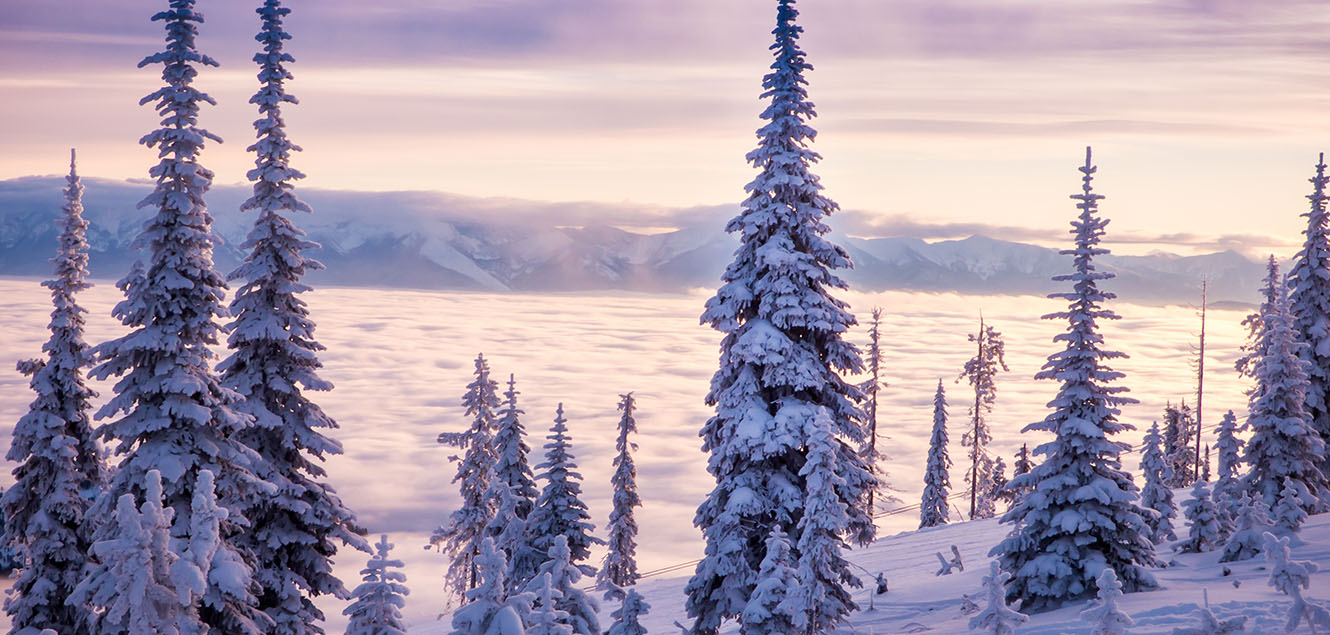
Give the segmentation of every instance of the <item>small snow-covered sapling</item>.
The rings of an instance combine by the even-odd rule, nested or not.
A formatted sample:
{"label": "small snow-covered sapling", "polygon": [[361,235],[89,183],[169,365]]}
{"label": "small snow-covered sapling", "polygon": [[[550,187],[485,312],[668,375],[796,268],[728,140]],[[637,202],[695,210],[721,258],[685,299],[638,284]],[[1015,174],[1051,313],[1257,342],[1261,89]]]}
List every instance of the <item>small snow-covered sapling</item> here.
{"label": "small snow-covered sapling", "polygon": [[1226,541],[1216,508],[1211,498],[1208,483],[1198,480],[1193,486],[1191,498],[1184,502],[1185,514],[1190,526],[1188,538],[1177,545],[1178,550],[1185,553],[1197,553],[1213,551]]}
{"label": "small snow-covered sapling", "polygon": [[[1307,494],[1306,487],[1286,477],[1283,488],[1273,510],[1274,534],[1286,536],[1297,534],[1308,516],[1302,505],[1303,494]],[[1306,498],[1311,498],[1309,494]]]}
{"label": "small snow-covered sapling", "polygon": [[1309,588],[1310,575],[1318,570],[1318,565],[1309,561],[1295,561],[1290,559],[1289,537],[1276,538],[1273,534],[1266,532],[1264,536],[1264,550],[1270,570],[1268,585],[1289,596],[1292,600],[1285,630],[1292,631],[1305,619],[1312,634],[1318,635],[1318,626],[1330,626],[1330,610],[1318,603],[1303,598],[1302,591]]}
{"label": "small snow-covered sapling", "polygon": [[1203,588],[1203,606],[1197,609],[1196,615],[1200,623],[1194,627],[1175,628],[1171,635],[1227,635],[1244,632],[1247,620],[1247,616],[1239,616],[1222,621],[1217,618],[1210,609],[1208,602],[1208,591]]}
{"label": "small snow-covered sapling", "polygon": [[941,552],[937,552],[936,556],[940,562],[941,566],[935,575],[939,576],[948,575],[955,571],[964,572],[963,562],[957,546],[952,544],[951,549],[954,557],[949,561],[943,556]]}
{"label": "small snow-covered sapling", "polygon": [[980,611],[981,609],[968,594],[962,594],[962,603],[960,611],[962,615],[972,615]]}
{"label": "small snow-covered sapling", "polygon": [[1027,616],[1009,607],[1006,602],[1005,586],[1011,575],[1000,569],[998,562],[994,561],[990,564],[990,573],[982,579],[988,603],[987,607],[969,621],[969,630],[1000,635],[1013,635],[1016,627],[1028,621]]}
{"label": "small snow-covered sapling", "polygon": [[1219,562],[1232,562],[1255,558],[1261,551],[1264,533],[1270,530],[1272,523],[1267,514],[1267,508],[1261,496],[1251,497],[1244,491],[1238,504],[1238,513],[1235,523],[1235,530],[1225,546]]}
{"label": "small snow-covered sapling", "polygon": [[1126,635],[1128,627],[1134,626],[1134,620],[1128,615],[1118,609],[1117,602],[1122,596],[1122,586],[1113,569],[1105,567],[1096,580],[1098,589],[1097,600],[1079,614],[1081,618],[1092,625],[1092,635]]}

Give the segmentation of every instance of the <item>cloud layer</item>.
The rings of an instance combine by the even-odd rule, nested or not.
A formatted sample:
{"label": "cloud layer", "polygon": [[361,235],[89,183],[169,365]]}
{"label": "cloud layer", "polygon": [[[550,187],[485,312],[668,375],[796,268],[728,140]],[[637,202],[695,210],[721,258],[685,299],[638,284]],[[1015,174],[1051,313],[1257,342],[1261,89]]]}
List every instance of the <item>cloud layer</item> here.
{"label": "cloud layer", "polygon": [[[457,499],[449,453],[433,441],[440,431],[459,429],[466,422],[459,402],[477,353],[485,353],[497,377],[516,373],[528,431],[537,454],[558,402],[564,404],[594,523],[601,528],[610,509],[609,486],[618,394],[634,390],[640,402],[638,467],[644,506],[640,513],[640,562],[644,571],[696,558],[701,549],[700,536],[690,523],[695,507],[712,485],[696,433],[712,411],[702,402],[716,364],[719,336],[696,322],[705,297],[629,295],[509,295],[322,289],[308,296],[326,353],[321,356],[335,390],[315,397],[342,427],[335,433],[347,452],[327,462],[331,482],[372,533],[389,532],[409,575],[408,617],[421,625],[442,611],[446,600],[437,593],[446,558],[421,549],[433,527],[444,521]],[[979,311],[1006,336],[1010,371],[998,379],[999,398],[992,416],[994,451],[1010,458],[1023,442],[1035,447],[1042,437],[1018,433],[1024,425],[1042,418],[1055,386],[1032,380],[1063,326],[1036,318],[1057,308],[1057,302],[1032,297],[992,297],[890,292],[847,297],[861,318],[873,306],[884,307],[885,379],[880,425],[887,438],[889,477],[905,505],[918,500],[931,421],[931,398],[940,377],[951,397],[953,426],[965,420],[965,387],[953,381],[972,352],[964,334],[975,328]],[[1107,343],[1132,355],[1116,365],[1142,404],[1125,408],[1123,420],[1139,428],[1121,439],[1135,444],[1166,401],[1192,400],[1195,384],[1190,363],[1199,320],[1190,309],[1119,306],[1123,320],[1105,326]],[[1243,413],[1243,385],[1231,368],[1243,335],[1241,312],[1211,309],[1207,331],[1206,423],[1211,426],[1228,407]],[[0,341],[0,359],[26,358],[39,353],[50,303],[35,281],[0,281],[0,320],[13,336]],[[88,341],[99,342],[122,333],[109,312],[119,293],[104,281],[79,298],[89,312]],[[22,378],[12,372],[0,374],[0,445],[32,397]],[[339,557],[337,569],[344,580],[353,580],[365,557],[353,552]],[[918,519],[906,514],[883,522],[884,533],[913,529]],[[951,455],[959,463],[963,453],[953,428]],[[339,616],[341,603],[324,603],[329,616]],[[107,381],[97,386],[105,400],[111,393]],[[867,339],[861,330],[852,337],[861,344]]]}

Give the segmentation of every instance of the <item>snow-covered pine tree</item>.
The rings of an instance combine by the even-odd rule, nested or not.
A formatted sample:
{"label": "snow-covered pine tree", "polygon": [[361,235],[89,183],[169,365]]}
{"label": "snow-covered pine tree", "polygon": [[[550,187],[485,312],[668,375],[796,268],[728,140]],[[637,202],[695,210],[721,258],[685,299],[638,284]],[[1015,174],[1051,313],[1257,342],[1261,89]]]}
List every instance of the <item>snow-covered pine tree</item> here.
{"label": "snow-covered pine tree", "polygon": [[1209,485],[1202,481],[1198,481],[1193,484],[1191,497],[1183,502],[1184,513],[1189,525],[1188,537],[1175,547],[1180,551],[1186,553],[1197,553],[1213,551],[1219,546],[1225,543],[1227,538],[1210,495]]}
{"label": "snow-covered pine tree", "polygon": [[[248,577],[253,555],[237,543],[248,521],[243,512],[257,498],[274,496],[277,488],[250,470],[263,460],[236,437],[253,423],[251,417],[238,410],[242,397],[222,384],[210,366],[220,330],[217,319],[225,316],[223,277],[214,270],[210,252],[217,241],[203,196],[211,184],[212,173],[197,162],[205,141],[219,139],[197,125],[200,103],[214,101],[192,85],[199,65],[216,65],[215,61],[195,50],[197,27],[203,19],[191,0],[170,0],[168,9],[155,14],[151,20],[165,22],[166,49],[142,60],[140,66],[161,63],[164,86],[142,99],[140,103],[156,102],[162,126],[140,139],[145,146],[158,149],[159,163],[149,170],[157,186],[138,206],[156,209],[135,242],[150,253],[146,271],[132,271],[119,285],[127,296],[113,312],[131,332],[95,348],[99,364],[89,375],[97,380],[118,376],[114,396],[97,412],[98,419],[114,419],[96,430],[120,456],[119,467],[90,513],[94,517],[110,517],[121,496],[127,493],[141,501],[147,471],[160,470],[163,483],[163,504],[173,510],[172,542],[185,543],[191,538],[193,493],[201,470],[213,472],[221,505],[229,511],[221,526],[220,559],[243,563],[238,571],[212,572],[230,578],[211,580],[198,612],[208,628],[229,633],[256,633],[269,631],[271,623],[251,591],[256,585],[233,584],[242,572]],[[114,527],[107,525],[93,534],[96,540],[107,539]]]}
{"label": "snow-covered pine tree", "polygon": [[797,553],[797,585],[787,595],[796,628],[809,634],[829,632],[857,608],[848,589],[863,586],[840,553],[847,547],[842,537],[849,534],[848,505],[836,494],[845,487],[835,464],[840,443],[835,435],[835,425],[824,409],[806,422],[804,434],[808,448],[807,461],[798,473],[805,481],[803,514],[798,525],[799,537],[795,545]]}
{"label": "snow-covered pine tree", "polygon": [[508,567],[502,551],[497,549],[492,538],[486,537],[481,544],[480,553],[476,559],[479,581],[476,587],[466,592],[466,603],[453,613],[451,624],[453,628],[452,635],[509,635],[514,623],[518,629],[510,635],[521,635],[523,631],[521,626],[529,614],[534,595],[527,593],[509,594],[505,574]]}
{"label": "snow-covered pine tree", "polygon": [[496,460],[487,497],[496,511],[485,531],[486,535],[494,537],[496,546],[503,551],[508,564],[505,576],[509,591],[515,591],[523,587],[534,575],[544,556],[534,548],[526,531],[526,521],[534,507],[539,494],[528,459],[530,449],[526,442],[526,430],[520,419],[525,412],[518,407],[515,377],[510,374],[502,408],[497,413],[498,420],[492,443]]}
{"label": "snow-covered pine tree", "polygon": [[606,635],[646,635],[647,630],[640,622],[641,618],[648,613],[650,606],[634,588],[628,588],[620,607],[610,614],[613,621]]}
{"label": "snow-covered pine tree", "polygon": [[1029,452],[1027,444],[1022,444],[1020,451],[1016,454],[1016,459],[1013,470],[1013,478],[1031,472],[1034,466],[1030,458]]}
{"label": "snow-covered pine tree", "polygon": [[1190,486],[1194,480],[1193,475],[1195,471],[1195,453],[1189,442],[1195,429],[1192,411],[1184,400],[1180,406],[1165,405],[1164,457],[1170,467],[1173,476],[1169,487],[1178,488]]}
{"label": "snow-covered pine tree", "polygon": [[155,469],[144,474],[144,503],[136,510],[134,494],[126,493],[117,498],[112,518],[103,524],[104,537],[92,546],[86,574],[72,591],[67,601],[84,609],[89,621],[73,632],[111,633],[202,633],[207,631],[188,591],[180,595],[173,570],[181,557],[172,547],[170,534],[174,510],[163,507],[163,487],[160,473]]}
{"label": "snow-covered pine tree", "polygon": [[704,534],[706,551],[687,587],[687,607],[696,635],[715,634],[723,620],[737,618],[751,597],[770,530],[777,525],[797,543],[806,479],[797,473],[809,455],[803,427],[814,416],[829,416],[839,443],[834,464],[845,484],[836,493],[849,508],[850,540],[864,545],[874,537],[875,526],[861,503],[876,481],[858,450],[864,439],[861,389],[842,378],[862,372],[862,362],[854,345],[843,338],[856,321],[845,303],[830,294],[846,285],[833,271],[852,266],[847,251],[823,238],[829,230],[823,219],[838,206],[822,194],[819,180],[809,169],[820,157],[805,145],[816,135],[808,121],[816,113],[806,94],[804,72],[811,68],[797,42],[801,32],[793,0],[779,0],[772,70],[763,80],[763,97],[771,100],[761,117],[769,122],[758,130],[759,145],[747,158],[761,172],[748,186],[742,213],[727,224],[727,231],[739,234],[740,244],[701,320],[723,333],[720,361],[706,401],[717,410],[700,431],[716,486],[700,506],[694,521]]}
{"label": "snow-covered pine tree", "polygon": [[1261,497],[1250,497],[1244,492],[1238,502],[1238,511],[1234,520],[1234,529],[1226,544],[1219,562],[1228,562],[1239,561],[1253,558],[1261,552],[1263,544],[1263,535],[1271,530],[1272,522],[1268,514],[1269,509]]}
{"label": "snow-covered pine tree", "polygon": [[623,412],[619,423],[616,444],[618,454],[613,461],[615,471],[611,478],[613,510],[610,515],[608,529],[609,534],[607,555],[597,578],[597,588],[607,591],[607,595],[620,596],[623,589],[636,583],[638,576],[635,554],[638,527],[632,510],[642,504],[636,485],[636,469],[631,453],[637,449],[637,444],[629,441],[629,434],[638,431],[634,416],[636,402],[632,393],[622,394],[618,409]]}
{"label": "snow-covered pine tree", "polygon": [[1213,491],[1213,497],[1222,512],[1231,518],[1234,514],[1236,502],[1245,488],[1243,481],[1238,471],[1241,460],[1241,452],[1245,442],[1237,437],[1238,425],[1233,411],[1229,410],[1221,420],[1216,444],[1217,456],[1216,482]]}
{"label": "snow-covered pine tree", "polygon": [[552,536],[547,559],[541,566],[536,578],[525,590],[537,596],[537,601],[542,607],[547,606],[546,585],[554,590],[554,608],[567,614],[566,622],[577,635],[601,635],[598,619],[599,603],[578,586],[584,573],[573,560],[567,535],[557,534]]}
{"label": "snow-covered pine tree", "polygon": [[1278,535],[1292,535],[1298,533],[1302,525],[1308,518],[1308,514],[1304,509],[1299,490],[1291,480],[1287,480],[1273,511],[1273,531]]}
{"label": "snow-covered pine tree", "polygon": [[495,412],[499,405],[496,382],[490,379],[490,369],[482,354],[475,359],[474,380],[467,385],[462,401],[466,415],[472,419],[468,429],[459,433],[440,433],[438,443],[465,450],[463,457],[449,457],[459,463],[453,482],[458,484],[461,502],[459,508],[451,513],[447,526],[437,527],[430,539],[430,545],[439,548],[451,557],[444,588],[459,597],[477,585],[475,559],[480,553],[480,544],[486,536],[486,529],[495,516],[494,502],[489,496],[489,484],[497,459],[493,442]]}
{"label": "snow-covered pine tree", "polygon": [[560,597],[552,582],[552,577],[547,573],[540,573],[530,582],[530,588],[535,588],[536,602],[529,621],[526,625],[525,635],[574,635],[574,629],[569,623],[569,613],[558,608]]}
{"label": "snow-covered pine tree", "polygon": [[1205,445],[1203,464],[1201,470],[1200,479],[1207,482],[1211,480],[1211,448],[1209,444]]}
{"label": "snow-covered pine tree", "polygon": [[1294,631],[1304,619],[1315,633],[1317,626],[1325,627],[1330,626],[1330,610],[1318,602],[1310,601],[1303,597],[1303,591],[1309,588],[1311,575],[1320,569],[1316,563],[1309,561],[1291,561],[1290,537],[1277,537],[1267,532],[1263,537],[1266,557],[1270,572],[1267,584],[1293,599],[1285,629],[1289,632]]}
{"label": "snow-covered pine tree", "polygon": [[1170,487],[1174,487],[1177,480],[1174,459],[1177,455],[1178,449],[1181,444],[1183,433],[1180,426],[1180,411],[1169,400],[1164,407],[1164,427],[1162,433],[1162,444],[1161,448],[1165,463],[1170,467],[1169,472],[1174,475],[1168,483]]}
{"label": "snow-covered pine tree", "polygon": [[581,499],[581,477],[570,451],[571,438],[568,434],[562,403],[559,402],[551,432],[547,437],[545,461],[535,467],[543,472],[537,474],[545,483],[527,523],[528,538],[545,563],[553,556],[552,550],[562,536],[571,563],[582,575],[595,576],[596,568],[583,562],[590,556],[590,546],[605,542],[590,535],[594,530],[586,505]]}
{"label": "snow-covered pine tree", "polygon": [[879,493],[889,497],[885,471],[881,465],[891,458],[879,448],[878,415],[880,391],[888,385],[881,377],[883,354],[881,344],[881,336],[882,308],[873,306],[870,314],[869,331],[869,346],[864,359],[870,378],[863,384],[862,388],[867,397],[866,409],[867,427],[864,446],[862,452],[866,464],[877,480],[877,486],[868,490],[866,498],[865,511],[870,516],[874,515]]}
{"label": "snow-covered pine tree", "polygon": [[1327,493],[1327,481],[1319,467],[1325,444],[1308,419],[1308,362],[1299,356],[1306,344],[1297,340],[1289,310],[1289,298],[1282,290],[1272,312],[1264,317],[1262,354],[1253,365],[1257,383],[1249,391],[1249,408],[1248,425],[1253,432],[1246,446],[1244,459],[1251,467],[1245,478],[1246,489],[1264,498],[1267,505],[1274,505],[1287,479],[1299,490],[1308,505]]}
{"label": "snow-covered pine tree", "polygon": [[1016,628],[1028,620],[1028,616],[1008,606],[1004,590],[1011,576],[1000,568],[998,562],[994,561],[990,563],[989,575],[983,577],[983,583],[988,605],[970,620],[968,626],[971,631],[980,631],[997,635],[1013,635]]}
{"label": "snow-covered pine tree", "polygon": [[996,398],[996,377],[998,372],[1010,370],[1004,362],[1005,345],[1001,335],[990,325],[986,325],[981,314],[978,334],[969,334],[969,341],[976,344],[976,356],[967,362],[957,381],[963,378],[974,388],[975,398],[970,410],[970,424],[961,441],[962,446],[969,448],[968,456],[970,463],[968,478],[970,493],[970,519],[993,517],[996,512],[992,482],[993,472],[993,459],[987,451],[987,445],[992,441],[991,432],[984,417],[991,413]]}
{"label": "snow-covered pine tree", "polygon": [[47,628],[72,635],[85,632],[87,618],[81,607],[64,602],[79,581],[90,545],[89,526],[83,522],[90,501],[79,493],[88,484],[102,485],[106,478],[101,451],[93,439],[90,416],[92,398],[98,395],[84,383],[83,369],[88,365],[88,348],[84,338],[84,310],[74,296],[86,288],[88,242],[85,238],[87,223],[82,216],[82,186],[76,170],[75,155],[72,149],[64,203],[57,224],[60,228],[52,278],[41,283],[50,290],[53,307],[49,324],[50,336],[42,348],[47,358],[20,362],[17,368],[27,376],[36,397],[14,428],[6,459],[19,465],[13,470],[15,482],[3,495],[4,538],[0,544],[20,548],[28,557],[21,573],[4,605],[14,630]]}
{"label": "snow-covered pine tree", "polygon": [[798,584],[795,560],[788,537],[778,526],[774,526],[766,540],[764,558],[758,572],[757,583],[741,615],[742,631],[754,635],[783,635],[796,632],[794,624],[798,607],[787,599]]}
{"label": "snow-covered pine tree", "polygon": [[[1323,152],[1318,157],[1315,176],[1310,180],[1314,191],[1309,195],[1310,209],[1304,215],[1308,220],[1303,248],[1294,256],[1284,287],[1288,292],[1288,311],[1292,327],[1303,346],[1296,352],[1306,363],[1305,414],[1310,426],[1319,436],[1323,444],[1330,443],[1330,218],[1327,214],[1326,184],[1330,183]],[[1330,457],[1318,454],[1317,468],[1323,473],[1330,473]]]}
{"label": "snow-covered pine tree", "polygon": [[[0,547],[0,576],[8,576],[17,569],[24,567],[26,558],[23,550],[13,544],[6,544]],[[3,536],[5,531],[5,525],[3,513],[0,513],[0,536]],[[3,497],[4,489],[0,487],[0,498]]]}
{"label": "snow-covered pine tree", "polygon": [[1155,512],[1144,517],[1150,530],[1148,536],[1152,542],[1157,545],[1169,540],[1175,540],[1176,536],[1172,521],[1176,514],[1172,491],[1168,485],[1171,479],[1171,468],[1163,457],[1158,422],[1154,422],[1143,440],[1144,450],[1141,463],[1144,481],[1140,496],[1140,507]]}
{"label": "snow-covered pine tree", "polygon": [[1073,257],[1074,274],[1055,276],[1053,280],[1073,283],[1073,291],[1049,296],[1068,300],[1068,310],[1043,317],[1069,320],[1069,329],[1054,338],[1066,346],[1053,354],[1035,378],[1057,380],[1061,385],[1045,420],[1024,428],[1055,434],[1054,440],[1034,449],[1046,457],[1033,471],[1014,480],[1014,487],[1035,487],[1035,491],[1019,499],[1001,519],[1015,528],[992,552],[1013,577],[1006,594],[1027,612],[1045,611],[1094,594],[1096,576],[1104,567],[1113,568],[1128,593],[1157,586],[1146,568],[1156,562],[1144,511],[1136,504],[1137,490],[1129,475],[1121,469],[1120,454],[1127,445],[1109,440],[1111,435],[1134,428],[1118,421],[1119,405],[1136,402],[1123,394],[1128,388],[1108,384],[1124,375],[1105,364],[1126,355],[1105,349],[1096,321],[1119,317],[1101,305],[1115,296],[1098,288],[1099,282],[1114,277],[1111,273],[1096,271],[1093,258],[1109,251],[1098,246],[1107,221],[1097,215],[1097,201],[1104,196],[1092,192],[1091,181],[1096,170],[1087,147],[1082,193],[1072,196],[1081,212],[1072,224],[1076,248],[1060,252]]}
{"label": "snow-covered pine tree", "polygon": [[949,471],[952,464],[947,451],[948,436],[946,427],[947,421],[947,404],[942,380],[939,378],[938,387],[934,398],[933,425],[926,465],[920,515],[920,528],[932,527],[947,523],[949,519],[949,510],[948,495],[950,486]]}
{"label": "snow-covered pine tree", "polygon": [[[1013,480],[1018,476],[1029,473],[1033,470],[1034,466],[1031,460],[1027,444],[1022,444],[1021,448],[1016,455],[1013,467]],[[1020,488],[1009,482],[1007,486],[1009,490],[1013,492],[1014,496],[1012,502],[1017,498],[1024,495],[1030,491],[1028,487]]]}
{"label": "snow-covered pine tree", "polygon": [[1247,342],[1242,345],[1242,354],[1234,363],[1239,375],[1255,379],[1255,364],[1257,359],[1263,355],[1262,344],[1265,340],[1263,335],[1265,328],[1264,316],[1272,312],[1280,296],[1283,280],[1278,263],[1273,254],[1268,257],[1266,276],[1263,280],[1262,295],[1262,302],[1257,312],[1247,315],[1241,324],[1248,329]]}
{"label": "snow-covered pine tree", "polygon": [[362,583],[352,591],[353,603],[343,610],[343,614],[349,617],[346,635],[405,635],[406,627],[401,614],[409,590],[404,584],[407,578],[399,569],[403,567],[402,560],[390,559],[389,552],[393,546],[385,533],[374,546],[375,550],[362,572]]}
{"label": "snow-covered pine tree", "polygon": [[1086,623],[1091,624],[1091,635],[1127,635],[1127,629],[1135,625],[1134,619],[1120,610],[1117,603],[1122,597],[1122,586],[1112,568],[1105,568],[1096,579],[1097,585],[1096,601],[1080,612],[1080,618]]}
{"label": "snow-covered pine tree", "polygon": [[996,501],[1002,501],[1010,505],[1014,500],[1014,492],[1009,487],[1009,481],[1006,475],[1006,467],[1004,459],[1000,456],[996,456],[994,460],[991,476],[989,483],[990,491],[990,498]]}
{"label": "snow-covered pine tree", "polygon": [[238,433],[236,437],[262,457],[261,477],[279,486],[276,496],[259,496],[245,512],[251,525],[238,539],[254,556],[259,605],[276,624],[274,634],[322,633],[323,613],[311,599],[327,594],[345,600],[349,592],[331,569],[339,544],[367,552],[369,548],[353,515],[327,482],[322,462],[329,455],[342,454],[342,445],[322,432],[338,426],[309,396],[308,391],[329,391],[333,386],[318,376],[320,344],[314,338],[315,325],[300,294],[310,289],[302,280],[305,274],[324,267],[301,253],[317,247],[286,216],[312,209],[294,194],[293,181],[305,176],[289,165],[291,153],[301,149],[287,139],[281,106],[298,102],[283,86],[292,77],[285,64],[295,60],[282,49],[289,36],[282,23],[291,10],[279,0],[267,0],[257,9],[262,27],[256,38],[263,49],[253,57],[259,68],[260,89],[249,101],[257,106],[261,117],[253,123],[259,139],[246,150],[255,153],[255,167],[246,174],[253,183],[253,194],[240,208],[258,213],[244,247],[252,251],[228,279],[240,284],[228,310],[235,319],[226,327],[231,355],[218,366],[223,384],[245,398],[239,409],[255,418],[255,425]]}

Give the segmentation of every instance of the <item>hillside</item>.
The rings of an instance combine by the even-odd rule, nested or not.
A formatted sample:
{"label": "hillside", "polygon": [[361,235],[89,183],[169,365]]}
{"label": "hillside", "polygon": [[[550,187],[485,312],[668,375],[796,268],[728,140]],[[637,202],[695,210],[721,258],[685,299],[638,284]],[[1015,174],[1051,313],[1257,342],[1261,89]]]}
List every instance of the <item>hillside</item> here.
{"label": "hillside", "polygon": [[[872,600],[874,608],[868,611],[869,588],[854,593],[861,610],[851,618],[850,627],[836,632],[885,635],[898,633],[967,634],[969,616],[961,614],[962,594],[979,595],[988,566],[987,550],[1009,530],[994,518],[883,537],[868,547],[852,551],[849,559],[862,570],[886,572],[891,591]],[[1193,613],[1202,602],[1202,589],[1208,589],[1211,610],[1222,620],[1238,615],[1248,615],[1247,633],[1282,633],[1289,600],[1265,584],[1268,577],[1263,558],[1218,565],[1219,552],[1174,555],[1171,544],[1160,548],[1160,555],[1174,564],[1154,573],[1162,588],[1157,591],[1125,595],[1120,605],[1137,622],[1132,635],[1168,634],[1175,628],[1196,625]],[[653,608],[644,625],[654,634],[678,633],[673,621],[687,622],[683,609],[683,589],[691,569],[664,577],[644,579],[638,587]],[[1017,635],[1074,635],[1091,632],[1078,615],[1088,604],[1084,602],[1032,617]],[[1293,558],[1324,563],[1330,560],[1330,514],[1313,515],[1300,534],[1303,544],[1293,547]],[[936,551],[949,552],[951,544],[958,546],[965,563],[965,572],[936,577],[938,566]],[[1308,598],[1330,599],[1330,567],[1322,565],[1322,571],[1313,576]],[[412,628],[412,634],[427,635],[448,633],[445,621]],[[602,606],[602,624],[608,624],[611,605]],[[1175,494],[1180,502],[1188,493],[1180,489]],[[1233,573],[1226,577],[1221,574],[1226,565]],[[1297,633],[1312,632],[1304,627]]]}

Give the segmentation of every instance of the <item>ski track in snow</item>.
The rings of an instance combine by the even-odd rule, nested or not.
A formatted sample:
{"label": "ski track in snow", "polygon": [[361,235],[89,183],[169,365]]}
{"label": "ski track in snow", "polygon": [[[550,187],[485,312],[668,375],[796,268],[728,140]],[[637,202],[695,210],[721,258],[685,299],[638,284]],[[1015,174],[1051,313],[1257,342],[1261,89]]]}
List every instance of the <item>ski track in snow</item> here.
{"label": "ski track in snow", "polygon": [[[707,295],[583,294],[501,294],[324,288],[306,294],[324,351],[324,377],[337,385],[333,392],[312,396],[342,427],[333,433],[348,452],[327,462],[331,483],[374,536],[387,532],[408,577],[407,619],[423,632],[447,632],[434,618],[448,609],[440,588],[446,558],[424,548],[431,530],[446,519],[457,499],[451,451],[434,443],[439,431],[463,429],[464,419],[459,403],[477,352],[484,352],[497,380],[516,373],[535,465],[557,402],[564,402],[588,505],[600,534],[610,510],[609,485],[619,393],[634,391],[639,401],[638,472],[644,507],[639,510],[639,568],[646,571],[694,559],[701,554],[701,538],[691,523],[696,507],[712,484],[696,432],[712,411],[703,402],[716,362],[720,335],[696,321]],[[991,420],[995,451],[1010,459],[1023,441],[1037,446],[1043,436],[1017,434],[1024,425],[1042,418],[1057,386],[1031,379],[1055,347],[1050,340],[1063,326],[1038,317],[1066,306],[1059,301],[1030,297],[888,292],[842,294],[863,321],[872,305],[884,307],[883,336],[885,379],[878,424],[887,437],[887,472],[905,506],[919,501],[937,379],[942,377],[949,399],[953,492],[963,489],[961,436],[968,387],[953,381],[973,352],[965,336],[976,328],[979,310],[1006,337],[1009,372],[998,375],[998,399]],[[872,614],[856,615],[857,632],[895,633],[901,624],[935,618],[946,632],[964,631],[964,622],[940,619],[964,592],[977,592],[987,550],[1006,530],[987,520],[978,532],[951,528],[880,541],[854,558],[869,569],[885,568],[896,592]],[[1123,420],[1138,427],[1118,440],[1136,445],[1167,400],[1194,399],[1193,347],[1200,320],[1190,307],[1145,307],[1114,302],[1124,320],[1102,323],[1108,347],[1133,356],[1115,365],[1142,404],[1125,408]],[[0,279],[0,363],[37,356],[47,335],[50,296],[35,280]],[[1245,414],[1244,384],[1232,369],[1243,335],[1241,311],[1211,309],[1207,328],[1206,433],[1226,408]],[[691,568],[641,584],[653,610],[648,625],[657,633],[673,632],[672,620],[682,618],[682,588]],[[122,296],[104,279],[78,297],[88,312],[87,341],[96,344],[124,332],[109,310]],[[34,397],[19,373],[0,370],[0,440],[7,449],[12,426]],[[1128,594],[1125,609],[1160,611],[1137,621],[1184,619],[1200,598],[1198,588],[1175,612]],[[959,543],[968,561],[965,574],[934,579],[935,552]],[[355,586],[368,555],[342,552],[335,568],[349,588]],[[881,536],[916,527],[917,511],[882,518]],[[1210,588],[1216,612],[1265,583],[1255,578],[1237,594]],[[322,601],[330,632],[341,631],[343,601]],[[1075,611],[1058,611],[1039,618],[1038,625],[1061,615],[1062,624],[1076,624]],[[1050,622],[1020,632],[1074,632]],[[94,382],[103,402],[110,393],[110,382]],[[866,346],[865,327],[851,337]],[[1139,454],[1124,461],[1134,471]],[[0,484],[13,483],[5,468]]]}

